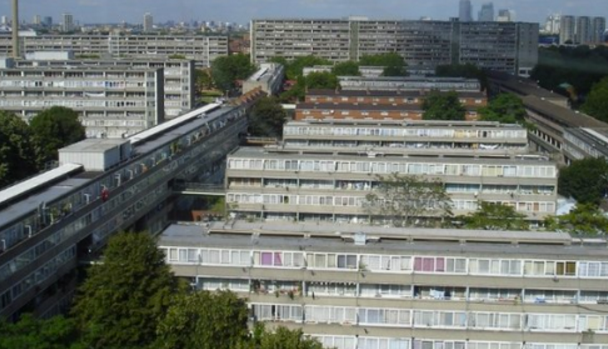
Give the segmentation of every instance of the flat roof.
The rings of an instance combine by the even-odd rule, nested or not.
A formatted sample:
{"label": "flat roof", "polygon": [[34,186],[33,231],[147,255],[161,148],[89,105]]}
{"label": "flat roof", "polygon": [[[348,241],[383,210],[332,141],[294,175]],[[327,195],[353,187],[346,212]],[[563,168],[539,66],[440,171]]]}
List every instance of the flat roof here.
{"label": "flat roof", "polygon": [[358,153],[358,155],[351,154],[345,155],[342,154],[336,155],[334,148],[311,148],[308,152],[300,150],[280,149],[275,150],[270,148],[250,147],[241,147],[237,150],[228,156],[228,158],[245,158],[268,159],[293,160],[307,160],[309,159],[345,161],[349,160],[356,161],[384,161],[413,163],[417,162],[438,163],[473,164],[496,165],[538,165],[555,166],[555,163],[551,161],[547,157],[532,155],[522,155],[513,157],[493,158],[477,158],[472,152],[470,157],[438,157],[443,154],[441,149],[437,149],[437,157],[424,156],[406,157],[402,155],[398,156],[380,156],[372,158],[368,157],[368,152],[357,149],[351,149],[353,153]]}
{"label": "flat roof", "polygon": [[530,95],[522,98],[525,107],[543,115],[544,117],[548,117],[565,127],[579,127],[600,128],[604,128],[608,127],[608,124],[600,121],[592,117],[582,113],[578,113],[567,108],[559,106],[550,102],[541,99],[535,96]]}
{"label": "flat roof", "polygon": [[[382,90],[343,90],[321,89],[310,89],[306,95],[307,97],[314,96],[335,96],[339,97],[343,96],[356,97],[367,97],[365,96],[374,97],[422,97],[428,95],[428,92],[419,91],[404,91]],[[468,92],[470,91],[460,92],[456,91],[459,97],[468,98],[486,98],[485,94],[481,92]]]}
{"label": "flat roof", "polygon": [[[64,177],[78,170],[83,169],[83,165],[73,164],[66,164],[45,172],[0,191],[0,207],[9,202],[18,198],[19,197],[28,193],[42,185]],[[0,222],[3,222],[2,218],[0,218]]]}
{"label": "flat roof", "polygon": [[[312,103],[306,102],[296,104],[296,109],[309,109],[316,110],[314,109],[325,110],[352,110],[375,111],[418,111],[422,110],[422,105],[409,104],[403,105],[393,105],[385,104],[387,105],[380,104],[376,105],[370,104],[354,104],[346,103],[342,104],[324,103]],[[476,107],[464,106],[465,109],[469,111],[475,111],[479,108]]]}
{"label": "flat roof", "polygon": [[409,82],[434,83],[474,83],[479,85],[481,83],[476,79],[471,79],[456,77],[383,77],[385,76],[377,77],[349,76],[338,76],[339,81],[355,81],[359,80],[364,81],[386,81]]}
{"label": "flat roof", "polygon": [[130,142],[128,139],[97,138],[88,138],[84,140],[70,145],[59,150],[60,153],[70,152],[87,153],[97,153],[117,147]]}
{"label": "flat roof", "polygon": [[20,200],[0,211],[0,224],[4,225],[6,223],[21,219],[25,215],[37,209],[42,203],[49,203],[68,194],[77,189],[83,187],[91,182],[91,179],[85,178],[70,178],[40,190]]}
{"label": "flat roof", "polygon": [[514,124],[503,124],[499,122],[491,121],[471,121],[417,120],[381,120],[359,119],[315,119],[313,120],[307,120],[287,121],[284,126],[294,126],[303,127],[307,126],[324,127],[331,127],[335,126],[346,127],[367,127],[390,128],[398,127],[403,128],[422,128],[424,127],[434,129],[451,128],[449,129],[460,128],[497,128],[525,130],[522,125]]}
{"label": "flat roof", "polygon": [[[397,228],[363,225],[328,223],[312,223],[268,222],[250,223],[240,220],[229,222],[212,222],[205,224],[172,224],[160,235],[158,246],[241,248],[301,250],[368,253],[372,251],[383,254],[403,254],[412,253],[462,256],[469,253],[489,256],[528,255],[533,259],[542,256],[559,259],[567,257],[583,259],[593,256],[608,260],[608,251],[605,240],[586,240],[574,239],[567,233],[530,231],[522,232],[445,229]],[[353,241],[356,234],[364,234],[367,241],[365,245],[355,245]]]}
{"label": "flat roof", "polygon": [[16,66],[9,68],[2,68],[0,71],[21,71],[25,72],[48,71],[75,72],[84,71],[82,72],[96,71],[100,71],[104,72],[108,71],[131,72],[156,72],[163,68],[150,67],[144,68],[127,65],[109,65],[107,66],[91,65],[41,65],[39,66]]}

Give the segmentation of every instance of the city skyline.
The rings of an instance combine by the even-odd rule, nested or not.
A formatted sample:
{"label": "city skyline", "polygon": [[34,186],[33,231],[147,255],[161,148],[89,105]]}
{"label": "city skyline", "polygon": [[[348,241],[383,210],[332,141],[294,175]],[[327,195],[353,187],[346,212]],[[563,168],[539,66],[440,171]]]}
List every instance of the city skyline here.
{"label": "city skyline", "polygon": [[[59,23],[62,13],[69,12],[74,15],[74,21],[81,24],[92,23],[118,23],[124,21],[132,23],[141,23],[143,14],[149,12],[154,18],[155,22],[176,21],[205,20],[245,23],[252,19],[261,18],[300,18],[304,17],[319,18],[326,17],[330,18],[354,16],[366,16],[372,18],[395,19],[417,19],[424,16],[440,20],[445,20],[451,17],[458,17],[459,0],[430,0],[422,3],[412,0],[388,0],[378,3],[367,0],[256,0],[251,1],[235,0],[209,0],[203,3],[196,0],[177,0],[170,3],[158,0],[56,0],[51,4],[43,5],[33,0],[20,0],[20,20],[30,22],[34,15],[51,16]],[[540,0],[533,2],[525,0],[493,0],[495,9],[511,9],[517,13],[517,20],[543,23],[549,14],[556,13],[579,16],[588,15],[608,17],[608,10],[601,0]],[[10,3],[4,0],[0,5],[0,15],[10,16]],[[476,14],[486,0],[472,0],[473,12]]]}

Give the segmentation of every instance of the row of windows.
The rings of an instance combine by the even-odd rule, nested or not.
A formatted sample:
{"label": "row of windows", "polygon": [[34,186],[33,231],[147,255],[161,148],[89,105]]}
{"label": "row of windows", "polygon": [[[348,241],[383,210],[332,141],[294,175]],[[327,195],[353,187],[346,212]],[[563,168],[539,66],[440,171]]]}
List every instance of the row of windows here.
{"label": "row of windows", "polygon": [[9,100],[0,100],[0,106],[19,107],[46,107],[61,106],[73,108],[103,108],[107,107],[112,108],[154,108],[156,104],[155,99],[145,100],[141,99],[131,100],[102,100],[80,99],[82,100],[74,99],[61,99],[57,100],[53,99],[16,100]]}
{"label": "row of windows", "polygon": [[[291,205],[326,206],[335,206],[364,207],[368,201],[365,196],[340,196],[318,195],[299,195],[265,194],[229,193],[226,198],[228,203],[246,204]],[[555,203],[551,201],[534,202],[522,201],[500,201],[501,204],[514,207],[519,212],[538,212],[555,213]],[[479,204],[478,200],[468,200],[454,199],[450,202],[454,210],[473,211],[477,209]]]}
{"label": "row of windows", "polygon": [[[12,80],[0,81],[0,87],[48,87],[71,88],[104,88],[113,89],[136,88],[142,88],[155,86],[154,80],[148,81],[125,81],[115,80],[93,81],[76,80],[74,81],[69,80],[61,81],[54,80],[46,81],[13,80]],[[81,75],[70,77],[81,79],[83,78],[82,74]]]}
{"label": "row of windows", "polygon": [[287,125],[284,128],[284,136],[294,136],[298,135],[305,136],[317,135],[336,136],[372,136],[395,137],[423,137],[446,138],[507,138],[511,139],[527,137],[527,130],[521,130],[481,129],[470,129],[432,128],[424,129],[416,128],[396,127],[392,128],[386,127],[349,127],[327,126],[293,126]]}
{"label": "row of windows", "polygon": [[236,249],[223,249],[160,247],[166,254],[168,264],[192,264],[238,266],[253,266],[282,268],[341,269],[393,273],[409,273],[413,272],[428,273],[463,274],[499,276],[527,276],[548,277],[559,276],[599,278],[608,278],[608,261],[577,261],[555,260],[517,259],[447,257],[443,256],[418,256],[339,253],[291,251],[279,251],[251,249],[242,250]]}
{"label": "row of windows", "polygon": [[462,311],[410,310],[406,309],[304,305],[260,304],[253,303],[252,306],[253,314],[258,321],[291,321],[303,323],[338,324],[352,325],[408,327],[493,330],[517,331],[572,332],[580,333],[589,331],[600,332],[608,332],[608,315],[598,315],[511,313]]}
{"label": "row of windows", "polygon": [[325,348],[344,349],[608,349],[608,345],[594,344],[555,343],[507,342],[468,340],[443,340],[411,338],[399,338],[356,336],[350,336],[319,334],[311,334],[310,336],[320,341]]}
{"label": "row of windows", "polygon": [[388,162],[380,161],[344,161],[322,160],[295,160],[255,159],[242,159],[234,157],[228,160],[229,169],[288,171],[366,173],[390,174],[395,173],[409,174],[481,176],[555,178],[557,172],[555,166],[500,165],[447,164],[419,163]]}

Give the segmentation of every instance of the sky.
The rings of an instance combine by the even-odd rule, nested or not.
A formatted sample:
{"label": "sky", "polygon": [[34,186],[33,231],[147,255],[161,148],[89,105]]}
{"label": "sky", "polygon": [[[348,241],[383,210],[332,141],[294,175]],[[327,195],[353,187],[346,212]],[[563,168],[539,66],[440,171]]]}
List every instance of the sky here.
{"label": "sky", "polygon": [[[68,12],[73,14],[75,20],[82,24],[91,23],[118,23],[124,21],[132,23],[142,23],[144,13],[149,12],[154,16],[154,22],[172,20],[178,21],[203,20],[227,21],[244,24],[255,18],[341,18],[351,16],[364,16],[375,19],[418,19],[424,15],[439,20],[444,20],[458,15],[458,0],[20,0],[20,18],[30,23],[34,15],[52,16],[55,23],[60,23],[61,13]],[[505,8],[515,10],[518,21],[544,22],[548,14],[555,13],[608,17],[608,0],[493,0],[495,11]],[[0,0],[0,15],[10,16],[10,8],[11,0]],[[482,3],[489,0],[472,0],[475,19]]]}

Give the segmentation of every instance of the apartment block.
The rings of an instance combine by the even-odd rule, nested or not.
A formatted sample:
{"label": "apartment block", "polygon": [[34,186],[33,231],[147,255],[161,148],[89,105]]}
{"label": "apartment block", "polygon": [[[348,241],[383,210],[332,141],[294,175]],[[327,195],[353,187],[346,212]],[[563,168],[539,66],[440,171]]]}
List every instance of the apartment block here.
{"label": "apartment block", "polygon": [[[216,58],[228,54],[228,36],[216,35],[211,36],[197,35],[133,35],[110,33],[112,34],[34,35],[21,36],[20,49],[24,54],[37,51],[73,51],[77,58],[85,56],[116,57],[142,58],[149,59],[153,57],[165,59],[174,55],[183,56],[189,60],[194,60],[198,66],[209,67],[211,62]],[[7,35],[0,35],[0,55],[9,56],[12,49],[11,37]]]}
{"label": "apartment block", "polygon": [[458,230],[406,229],[323,223],[310,224],[289,222],[249,223],[237,220],[230,223],[214,222],[203,225],[170,225],[160,237],[159,245],[174,273],[190,281],[192,286],[201,290],[230,290],[247,299],[251,321],[300,329],[306,334],[319,339],[326,348],[355,349],[606,349],[608,341],[608,292],[604,286],[608,277],[608,254],[605,240],[574,238],[564,233],[471,231]]}
{"label": "apartment block", "polygon": [[434,77],[430,78],[424,77],[370,77],[348,76],[342,76],[338,78],[342,90],[358,90],[397,91],[419,91],[424,90],[428,91],[432,90],[466,92],[479,92],[481,89],[481,85],[478,79],[452,78]]}
{"label": "apartment block", "polygon": [[[294,120],[338,120],[342,119],[349,120],[408,120],[422,120],[424,113],[422,103],[414,104],[416,103],[408,104],[407,102],[400,105],[386,104],[348,104],[326,103],[297,103]],[[476,107],[465,106],[465,119],[469,121],[474,121],[478,119],[478,111]]]}
{"label": "apartment block", "polygon": [[[377,78],[383,75],[385,67],[379,66],[359,66],[359,72],[362,77],[373,78]],[[331,65],[318,65],[311,67],[303,67],[303,75],[306,76],[311,73],[316,72],[331,72],[334,66]]]}
{"label": "apartment block", "polygon": [[192,110],[195,106],[195,91],[194,84],[195,62],[191,60],[169,59],[127,59],[129,58],[99,60],[95,59],[79,60],[53,60],[37,59],[41,52],[35,52],[33,59],[21,60],[16,61],[17,67],[49,67],[71,69],[81,67],[93,67],[97,68],[122,66],[128,68],[145,70],[162,68],[164,75],[164,119],[171,119],[187,111]]}
{"label": "apartment block", "polygon": [[564,133],[564,140],[563,151],[567,165],[568,164],[575,160],[580,160],[589,157],[608,159],[608,128],[567,128]]}
{"label": "apartment block", "polygon": [[[235,214],[253,219],[271,220],[324,221],[348,223],[367,223],[370,217],[364,208],[365,196],[379,186],[378,176],[386,176],[395,173],[421,176],[442,181],[453,202],[453,212],[457,215],[476,211],[479,201],[498,202],[512,206],[534,223],[555,213],[557,194],[557,169],[555,164],[544,157],[519,153],[527,147],[526,129],[483,124],[465,126],[463,122],[456,127],[449,122],[425,124],[415,127],[395,123],[389,126],[362,124],[350,126],[328,124],[324,126],[310,122],[310,127],[304,124],[286,125],[284,133],[286,141],[280,146],[261,148],[242,148],[229,155],[226,173],[227,203]],[[294,139],[293,132],[298,132],[299,139]]]}
{"label": "apartment block", "polygon": [[258,88],[270,95],[275,95],[282,90],[284,77],[285,75],[284,68],[281,64],[271,63],[265,63],[260,65],[259,70],[246,80],[243,83],[243,93],[246,93],[255,89]]}
{"label": "apartment block", "polygon": [[[307,91],[305,99],[305,103],[323,104],[356,105],[389,105],[396,106],[421,105],[428,94],[424,91],[406,91],[362,90],[340,90],[312,89]],[[461,103],[467,107],[483,107],[487,105],[487,98],[485,94],[481,92],[459,92],[458,95]]]}
{"label": "apartment block", "polygon": [[427,67],[433,68],[438,65],[457,63],[472,63],[484,68],[497,70],[517,74],[520,68],[527,70],[532,68],[537,62],[537,56],[532,55],[538,41],[538,25],[533,23],[505,22],[470,22],[448,21],[372,20],[365,18],[340,19],[258,19],[251,22],[252,61],[259,63],[265,62],[273,57],[280,56],[290,59],[308,55],[313,55],[336,62],[351,60],[359,60],[362,56],[393,52],[401,54],[410,66]]}
{"label": "apartment block", "polygon": [[44,110],[54,106],[68,107],[77,111],[89,137],[97,137],[122,138],[142,131],[163,121],[164,107],[163,68],[153,68],[144,70],[128,67],[96,67],[74,66],[69,68],[48,66],[36,67],[12,67],[0,69],[0,109],[13,112],[27,120]]}

